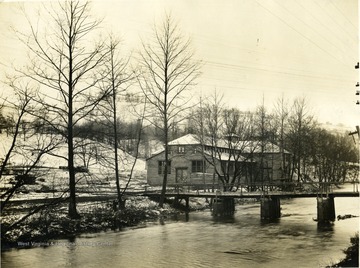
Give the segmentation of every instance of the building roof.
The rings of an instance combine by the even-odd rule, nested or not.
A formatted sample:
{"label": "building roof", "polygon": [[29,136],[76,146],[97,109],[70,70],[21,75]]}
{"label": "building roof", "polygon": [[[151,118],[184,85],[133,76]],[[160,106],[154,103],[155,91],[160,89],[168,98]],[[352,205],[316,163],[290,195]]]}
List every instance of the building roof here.
{"label": "building roof", "polygon": [[192,134],[188,134],[179,138],[169,142],[169,145],[201,145],[200,140],[197,135]]}
{"label": "building roof", "polygon": [[[281,153],[281,150],[279,146],[275,144],[270,142],[266,142],[262,152],[261,142],[256,140],[252,141],[245,141],[237,140],[239,141],[231,142],[231,149],[238,150],[243,154],[252,153]],[[197,135],[193,134],[188,134],[176,139],[169,142],[169,146],[175,146],[184,145],[182,146],[191,145],[201,145],[201,140]],[[215,143],[209,136],[204,139],[204,144],[205,146],[229,149],[229,141],[225,139],[217,139]],[[152,154],[148,159],[149,159],[165,151],[161,149]],[[287,150],[283,150],[285,154],[291,154]],[[223,155],[226,158],[227,157]]]}
{"label": "building roof", "polygon": [[[231,143],[231,148],[235,149],[240,150],[244,153],[261,153],[261,141],[253,140],[255,141],[243,141],[239,140]],[[169,141],[169,145],[201,145],[201,139],[197,135],[193,134],[188,134],[181,137],[170,142]],[[215,147],[222,148],[229,148],[229,141],[226,139],[217,139],[215,143],[210,137],[204,137],[204,145],[212,147],[217,146]],[[263,153],[280,153],[281,151],[279,146],[271,142],[266,142],[263,149]],[[286,149],[283,153],[290,154]]]}

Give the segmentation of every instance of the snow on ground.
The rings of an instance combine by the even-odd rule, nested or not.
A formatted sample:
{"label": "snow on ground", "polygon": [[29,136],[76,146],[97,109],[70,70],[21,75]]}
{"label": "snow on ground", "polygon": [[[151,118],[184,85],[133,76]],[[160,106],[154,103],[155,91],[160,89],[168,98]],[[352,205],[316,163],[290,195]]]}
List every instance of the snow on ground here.
{"label": "snow on ground", "polygon": [[[16,197],[21,198],[42,198],[48,196],[55,196],[66,190],[68,186],[67,155],[67,145],[60,136],[50,135],[41,135],[37,134],[25,139],[20,135],[16,143],[16,146],[10,158],[9,165],[10,175],[6,175],[2,181],[0,187],[2,192],[13,182],[16,173],[21,173],[24,166],[30,165],[38,155],[39,149],[44,151],[51,142],[57,143],[56,148],[50,152],[42,156],[39,163],[39,167],[33,170],[32,174],[36,176],[36,184],[32,185],[27,185],[21,189],[23,191]],[[111,146],[103,143],[84,139],[75,139],[76,148],[74,158],[75,165],[79,170],[75,178],[78,180],[77,189],[78,193],[116,193],[114,150]],[[134,157],[119,149],[119,153],[120,187],[125,187],[132,169],[135,159]],[[133,171],[132,179],[129,185],[130,190],[143,188],[146,184],[146,179],[145,160],[137,158]],[[12,143],[12,137],[2,133],[0,136],[0,162],[4,159]]]}

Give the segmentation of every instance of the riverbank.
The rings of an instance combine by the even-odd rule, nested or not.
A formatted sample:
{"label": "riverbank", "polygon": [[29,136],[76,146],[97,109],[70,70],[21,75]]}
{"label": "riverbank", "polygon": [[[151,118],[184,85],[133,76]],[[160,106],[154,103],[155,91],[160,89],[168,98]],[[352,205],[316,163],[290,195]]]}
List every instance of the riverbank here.
{"label": "riverbank", "polygon": [[[282,204],[282,211],[285,216],[274,222],[261,222],[259,216],[259,203],[254,200],[246,204],[238,204],[233,218],[225,220],[217,219],[212,216],[210,210],[191,211],[188,215],[176,210],[174,216],[162,217],[163,213],[155,218],[143,221],[133,227],[124,228],[120,231],[100,231],[94,234],[84,233],[77,235],[75,239],[55,239],[43,244],[34,244],[31,248],[22,250],[11,249],[2,253],[2,266],[7,267],[21,267],[25,264],[38,267],[58,266],[97,267],[130,267],[247,267],[325,267],[331,264],[335,264],[346,257],[342,250],[349,246],[349,239],[358,229],[358,218],[351,218],[334,222],[329,228],[320,228],[312,219],[316,212],[316,199],[283,199]],[[358,203],[349,198],[339,198],[337,205],[339,214],[355,214],[358,210]],[[151,205],[156,203],[148,199],[127,201],[125,206],[142,205],[148,209]],[[79,212],[85,213],[84,207],[79,208]],[[191,206],[195,204],[194,200],[190,200]],[[167,204],[164,209],[168,208]]]}
{"label": "riverbank", "polygon": [[343,251],[346,256],[345,257],[345,258],[338,263],[334,265],[328,266],[326,268],[348,267],[359,267],[359,233],[356,233],[355,236],[350,238],[350,246],[344,250]]}
{"label": "riverbank", "polygon": [[[133,227],[148,222],[155,221],[160,219],[164,220],[172,218],[180,213],[185,213],[184,208],[181,203],[177,207],[173,207],[171,202],[165,203],[163,208],[159,207],[157,202],[151,200],[146,197],[135,197],[127,200],[125,210],[114,211],[112,202],[104,202],[93,204],[83,204],[79,207],[80,219],[70,219],[67,215],[67,210],[60,205],[56,207],[49,208],[31,216],[20,224],[14,228],[10,228],[14,221],[15,215],[2,219],[1,230],[1,251],[13,248],[29,248],[35,245],[48,245],[50,240],[63,239],[73,239],[81,234],[102,232],[112,230],[120,230],[127,227]],[[203,210],[209,208],[209,204],[203,200],[192,198],[189,203],[189,211]]]}

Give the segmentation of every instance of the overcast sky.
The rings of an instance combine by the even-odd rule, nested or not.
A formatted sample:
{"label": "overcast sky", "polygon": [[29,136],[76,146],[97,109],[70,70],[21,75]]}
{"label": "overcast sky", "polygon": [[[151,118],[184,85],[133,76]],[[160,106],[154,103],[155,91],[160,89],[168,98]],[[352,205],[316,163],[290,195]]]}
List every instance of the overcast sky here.
{"label": "overcast sky", "polygon": [[[341,123],[351,127],[360,124],[360,105],[355,104],[357,99],[355,85],[359,78],[359,71],[354,68],[359,59],[359,21],[357,0],[210,0],[143,0],[93,1],[93,15],[104,19],[103,30],[105,34],[112,32],[122,38],[125,52],[135,51],[140,48],[140,38],[146,39],[149,34],[155,21],[161,21],[167,11],[178,21],[183,34],[191,37],[194,50],[197,58],[203,61],[202,75],[195,89],[200,94],[211,94],[215,89],[225,94],[225,100],[229,106],[245,110],[252,110],[263,102],[271,110],[275,100],[282,95],[290,100],[298,96],[307,98],[314,113],[321,122]],[[9,25],[24,29],[27,25],[21,13],[17,11],[18,2],[0,2],[0,59],[2,78],[6,66],[22,63],[25,53],[12,36]],[[38,4],[25,4],[28,15],[34,16],[32,11]]]}

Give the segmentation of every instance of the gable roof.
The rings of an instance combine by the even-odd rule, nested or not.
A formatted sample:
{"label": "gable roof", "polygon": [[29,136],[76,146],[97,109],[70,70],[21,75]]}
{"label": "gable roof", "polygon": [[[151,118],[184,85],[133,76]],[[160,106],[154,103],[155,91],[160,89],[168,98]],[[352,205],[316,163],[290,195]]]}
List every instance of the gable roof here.
{"label": "gable roof", "polygon": [[197,135],[192,134],[188,134],[179,138],[169,142],[168,144],[171,145],[200,145],[200,141]]}
{"label": "gable roof", "polygon": [[[241,150],[241,153],[247,154],[248,153],[281,153],[281,150],[279,146],[271,142],[266,142],[263,149],[263,152],[261,152],[261,141],[244,141],[232,142],[231,148]],[[201,145],[201,142],[198,136],[194,134],[188,134],[181,137],[171,141],[167,144],[170,146],[175,146],[184,145],[182,146],[191,145]],[[218,139],[216,142],[216,146],[210,137],[205,137],[205,146],[221,148],[229,149],[229,141],[225,139]],[[149,159],[165,151],[161,149],[152,154],[148,159]],[[284,154],[290,154],[290,151],[284,150]]]}
{"label": "gable roof", "polygon": [[[253,141],[243,141],[233,142],[231,148],[236,149],[242,150],[243,153],[261,153],[261,142],[255,140]],[[170,146],[175,145],[201,145],[200,139],[197,135],[193,134],[188,134],[170,142],[169,143]],[[213,140],[209,137],[204,137],[204,145],[212,147],[225,148],[225,149],[229,148],[229,141],[225,139],[217,139],[215,145]],[[271,142],[266,142],[263,149],[263,153],[281,153],[281,150],[279,146]],[[290,154],[286,149],[283,153]]]}

